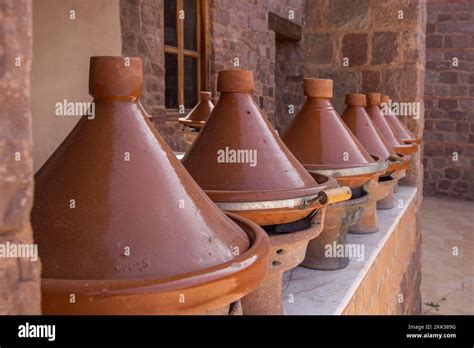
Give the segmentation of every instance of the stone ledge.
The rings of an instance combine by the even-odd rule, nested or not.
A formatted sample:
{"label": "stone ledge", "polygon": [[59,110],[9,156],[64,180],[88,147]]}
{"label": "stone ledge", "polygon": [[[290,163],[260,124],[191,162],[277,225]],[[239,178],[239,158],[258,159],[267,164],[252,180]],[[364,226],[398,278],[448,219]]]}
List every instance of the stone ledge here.
{"label": "stone ledge", "polygon": [[302,26],[291,21],[272,12],[268,12],[268,29],[274,31],[277,39],[284,40],[293,40],[297,41],[301,40],[302,34]]}
{"label": "stone ledge", "polygon": [[[284,274],[283,298],[284,314],[291,315],[308,315],[349,314],[363,313],[367,312],[367,308],[358,311],[353,307],[362,306],[358,298],[363,290],[374,282],[374,274],[378,274],[375,270],[377,265],[386,266],[382,261],[394,259],[394,253],[398,255],[393,244],[388,242],[395,231],[408,229],[408,234],[415,234],[414,213],[409,209],[415,209],[414,202],[417,188],[400,186],[399,192],[395,195],[396,201],[403,200],[403,208],[396,207],[390,210],[378,210],[379,231],[373,234],[365,235],[348,234],[348,243],[365,244],[365,258],[361,261],[352,258],[348,268],[336,271],[319,271],[299,267]],[[385,284],[383,290],[390,289],[394,293],[386,294],[391,298],[382,298],[383,301],[389,301],[398,291],[400,284]],[[386,314],[394,310],[379,310],[379,314]],[[405,233],[400,237],[397,233],[396,238],[406,238]],[[387,303],[382,303],[381,307],[387,308]],[[382,270],[392,274],[391,270]],[[412,249],[407,245],[407,250]],[[374,297],[372,291],[370,297]],[[399,271],[404,273],[403,268]],[[385,250],[385,246],[390,250]]]}

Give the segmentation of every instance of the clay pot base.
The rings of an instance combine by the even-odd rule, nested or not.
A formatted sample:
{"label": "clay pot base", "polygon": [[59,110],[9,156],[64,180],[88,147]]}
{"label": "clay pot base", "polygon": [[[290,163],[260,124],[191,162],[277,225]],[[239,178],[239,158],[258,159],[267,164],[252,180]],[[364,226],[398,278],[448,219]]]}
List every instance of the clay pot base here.
{"label": "clay pot base", "polygon": [[243,315],[278,315],[282,314],[282,277],[284,272],[294,268],[300,264],[304,259],[308,242],[321,234],[326,208],[321,208],[309,219],[310,227],[297,232],[270,235],[270,242],[271,246],[270,250],[269,273],[265,279],[258,288],[243,298],[242,297]]}
{"label": "clay pot base", "polygon": [[402,139],[403,142],[407,144],[415,144],[420,145],[422,143],[422,139],[420,138],[416,138],[414,139]]}
{"label": "clay pot base", "polygon": [[[349,228],[349,233],[354,234],[370,234],[378,231],[378,218],[377,216],[378,202],[381,201],[389,203],[393,202],[392,206],[385,209],[390,209],[394,206],[393,193],[393,189],[397,182],[398,181],[388,176],[371,179],[372,180],[362,188],[358,189],[369,192],[369,201],[365,207],[363,207],[360,219],[353,225]],[[360,193],[355,192],[354,196],[360,196]]]}
{"label": "clay pot base", "polygon": [[[92,280],[78,280],[42,279],[42,314],[61,315],[158,315],[220,314],[225,315],[229,313],[229,304],[238,300],[253,289],[253,285],[262,281],[267,276],[269,248],[266,234],[258,226],[235,215],[225,213],[246,232],[252,244],[245,252],[226,263],[192,273],[160,279],[144,278],[140,279]],[[75,303],[69,303],[71,293],[75,295]]]}
{"label": "clay pot base", "polygon": [[309,242],[304,260],[300,266],[308,268],[322,270],[336,270],[344,268],[349,264],[349,258],[345,256],[340,256],[328,257],[325,255],[326,251],[326,245],[346,245],[346,241],[347,233],[351,225],[357,222],[361,215],[363,206],[367,205],[370,196],[363,190],[363,196],[327,206],[324,221],[324,225],[322,233],[316,238]]}
{"label": "clay pot base", "polygon": [[[315,202],[310,202],[321,194],[326,194],[326,197],[331,201],[347,200],[351,196],[344,197],[344,193],[343,188],[336,188],[338,182],[333,178],[318,174],[311,175],[321,187],[321,191],[316,194],[289,199],[266,201],[241,202],[237,201],[231,202],[225,202],[215,201],[215,204],[222,210],[230,212],[250,220],[261,226],[281,225],[299,221],[305,219],[321,207],[321,203]],[[238,192],[234,195],[240,197],[248,192]],[[227,197],[236,199],[236,197],[229,194]],[[339,191],[343,192],[342,196],[338,196]],[[249,193],[254,195],[257,193]]]}
{"label": "clay pot base", "polygon": [[398,180],[390,176],[380,177],[378,184],[381,190],[384,194],[378,198],[377,203],[377,210],[383,210],[392,209],[395,205],[394,189],[398,182]]}
{"label": "clay pot base", "polygon": [[191,145],[194,141],[198,135],[200,131],[200,128],[196,127],[191,127],[184,125],[182,129],[183,129],[183,134],[184,140],[186,144]]}
{"label": "clay pot base", "polygon": [[371,155],[375,162],[361,167],[331,168],[328,166],[317,166],[313,165],[304,167],[312,174],[320,173],[320,174],[334,177],[340,186],[347,186],[351,189],[361,187],[374,178],[384,174],[388,170],[389,162],[377,156]]}
{"label": "clay pot base", "polygon": [[385,175],[390,175],[394,172],[400,170],[404,170],[408,169],[409,165],[409,159],[404,156],[394,160],[390,159],[389,161],[389,165],[385,173]]}
{"label": "clay pot base", "polygon": [[349,228],[348,233],[355,234],[369,234],[377,232],[379,228],[378,223],[376,203],[375,194],[378,193],[377,180],[379,178],[375,178],[370,182],[374,181],[376,183],[370,189],[367,187],[370,183],[360,188],[353,189],[353,197],[356,198],[364,196],[364,194],[368,194],[368,200],[366,204],[361,205],[361,209],[360,218],[353,224]]}
{"label": "clay pot base", "polygon": [[404,155],[408,155],[408,156],[413,154],[416,153],[417,149],[417,145],[415,143],[411,143],[413,144],[409,144],[396,146],[393,147],[394,151],[398,154]]}

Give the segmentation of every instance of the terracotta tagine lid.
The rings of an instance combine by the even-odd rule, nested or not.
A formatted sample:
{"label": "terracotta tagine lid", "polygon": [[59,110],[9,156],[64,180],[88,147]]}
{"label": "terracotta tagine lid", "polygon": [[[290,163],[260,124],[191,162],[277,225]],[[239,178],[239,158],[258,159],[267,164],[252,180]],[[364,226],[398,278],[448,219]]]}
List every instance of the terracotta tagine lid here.
{"label": "terracotta tagine lid", "polygon": [[185,118],[180,118],[178,123],[188,126],[198,128],[202,128],[209,117],[214,107],[214,106],[211,100],[212,96],[210,92],[201,91],[200,96],[200,100],[198,104],[193,108]]}
{"label": "terracotta tagine lid", "polygon": [[252,71],[236,70],[225,70],[218,73],[217,90],[222,93],[217,103],[199,136],[183,158],[182,163],[200,186],[215,202],[237,202],[271,200],[292,198],[315,194],[324,187],[316,182],[284,145],[263,113],[253,101],[251,93],[255,90]]}
{"label": "terracotta tagine lid", "polygon": [[376,126],[382,134],[388,143],[394,150],[397,153],[405,155],[410,155],[416,152],[417,148],[416,144],[404,144],[397,136],[393,131],[388,122],[382,113],[380,107],[381,101],[381,97],[380,93],[366,93],[367,103],[367,112],[373,121]]}
{"label": "terracotta tagine lid", "polygon": [[393,131],[403,142],[408,143],[414,143],[421,144],[421,138],[417,138],[407,127],[393,112],[390,108],[389,105],[390,100],[389,96],[385,95],[381,95],[381,107],[385,106],[388,110],[385,116]]}
{"label": "terracotta tagine lid", "polygon": [[337,176],[339,181],[344,177],[363,175],[371,177],[375,173],[387,167],[383,160],[376,162],[342,120],[333,107],[330,101],[333,95],[333,81],[328,79],[305,78],[304,83],[304,92],[307,98],[301,109],[285,130],[281,134],[281,138],[296,157],[308,171],[316,171],[323,174]]}
{"label": "terracotta tagine lid", "polygon": [[345,102],[347,107],[341,117],[345,123],[369,153],[380,157],[389,161],[388,173],[401,169],[407,169],[408,161],[399,157],[377,128],[372,120],[367,113],[365,109],[367,105],[365,94],[351,93],[353,94],[346,94]]}
{"label": "terracotta tagine lid", "polygon": [[[36,174],[34,204],[31,215],[35,238],[41,252],[43,285],[43,308],[45,312],[104,313],[190,313],[211,309],[233,302],[252,289],[266,274],[266,260],[256,261],[265,257],[269,247],[265,232],[250,222],[234,216],[230,219],[218,209],[192,179],[142,111],[138,104],[143,82],[141,59],[135,58],[110,57],[92,57],[90,65],[89,90],[94,99],[95,119],[82,118],[60,146]],[[83,298],[72,308],[63,297],[70,291]],[[180,292],[188,294],[186,305],[180,307],[174,296]],[[223,279],[232,279],[233,285],[221,286]],[[94,301],[96,295],[101,299]]]}

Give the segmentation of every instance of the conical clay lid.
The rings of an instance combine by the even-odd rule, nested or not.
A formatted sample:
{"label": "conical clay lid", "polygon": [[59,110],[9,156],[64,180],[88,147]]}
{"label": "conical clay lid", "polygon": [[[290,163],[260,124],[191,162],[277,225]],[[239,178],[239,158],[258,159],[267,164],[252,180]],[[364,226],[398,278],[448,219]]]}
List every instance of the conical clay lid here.
{"label": "conical clay lid", "polygon": [[281,138],[296,157],[308,170],[327,169],[352,168],[370,165],[374,163],[373,159],[363,146],[344,123],[333,107],[330,101],[333,94],[333,80],[305,78],[304,83],[304,92],[307,98],[301,109],[285,130],[281,133]]}
{"label": "conical clay lid", "polygon": [[387,120],[395,134],[403,141],[408,142],[418,142],[419,140],[406,126],[392,111],[388,106],[390,99],[388,95],[381,95],[381,105],[387,105],[388,111],[386,115],[385,115]]}
{"label": "conical clay lid", "polygon": [[141,61],[137,58],[107,57],[91,57],[89,93],[94,97],[95,119],[82,118],[60,146],[38,172],[36,178],[32,223],[42,260],[43,278],[54,279],[133,279],[151,277],[159,279],[205,269],[234,259],[233,251],[236,246],[243,252],[249,248],[249,240],[246,233],[218,209],[192,179],[158,133],[140,111],[137,101],[141,94],[142,86]]}
{"label": "conical clay lid", "polygon": [[380,109],[381,97],[380,93],[366,93],[367,102],[367,106],[366,110],[376,126],[382,134],[390,146],[398,153],[406,154],[408,155],[416,151],[416,145],[405,145],[397,135],[393,131],[388,122],[382,113]]}
{"label": "conical clay lid", "polygon": [[186,168],[200,186],[215,202],[235,202],[260,201],[302,197],[320,192],[320,186],[289,151],[280,139],[266,117],[253,101],[251,94],[255,90],[252,71],[235,70],[219,71],[217,88],[221,93],[219,100],[204,127],[182,161]]}
{"label": "conical clay lid", "polygon": [[389,145],[368,115],[365,109],[367,104],[365,95],[353,93],[354,94],[347,94],[345,99],[346,109],[341,117],[345,123],[370,154],[376,155],[384,159],[388,159],[392,155],[396,155],[391,146]]}
{"label": "conical clay lid", "polygon": [[212,96],[210,92],[205,92],[203,90],[200,94],[200,99],[199,103],[195,106],[185,118],[180,118],[179,121],[181,124],[191,126],[191,127],[202,128],[209,117],[214,107],[214,106],[211,100]]}

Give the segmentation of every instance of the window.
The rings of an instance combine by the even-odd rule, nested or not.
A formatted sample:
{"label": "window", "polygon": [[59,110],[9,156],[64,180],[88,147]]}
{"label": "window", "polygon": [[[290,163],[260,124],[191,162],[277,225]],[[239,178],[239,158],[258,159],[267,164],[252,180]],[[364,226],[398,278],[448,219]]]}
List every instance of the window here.
{"label": "window", "polygon": [[208,90],[208,71],[207,24],[207,0],[164,0],[165,42],[165,105],[167,109],[178,109],[182,104],[187,109],[194,107],[198,101],[200,90]]}

